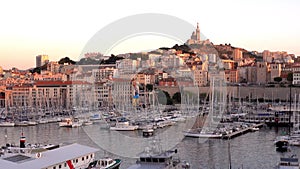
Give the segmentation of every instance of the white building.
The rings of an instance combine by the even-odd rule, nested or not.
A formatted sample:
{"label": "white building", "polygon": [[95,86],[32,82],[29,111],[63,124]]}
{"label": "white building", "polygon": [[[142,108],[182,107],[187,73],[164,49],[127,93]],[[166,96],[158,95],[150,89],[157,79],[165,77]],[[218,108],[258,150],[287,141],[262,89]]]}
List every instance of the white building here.
{"label": "white building", "polygon": [[295,85],[300,85],[300,73],[298,70],[297,72],[293,72],[293,79],[292,84]]}

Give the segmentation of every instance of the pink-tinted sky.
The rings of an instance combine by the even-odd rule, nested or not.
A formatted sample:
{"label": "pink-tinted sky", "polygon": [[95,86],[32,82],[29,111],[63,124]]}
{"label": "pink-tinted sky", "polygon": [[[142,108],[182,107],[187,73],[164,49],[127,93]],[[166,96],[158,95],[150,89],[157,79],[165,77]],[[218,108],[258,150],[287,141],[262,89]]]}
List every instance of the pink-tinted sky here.
{"label": "pink-tinted sky", "polygon": [[[172,15],[187,21],[193,24],[200,23],[201,32],[215,44],[224,43],[230,43],[234,46],[241,47],[250,50],[255,50],[261,52],[266,49],[273,51],[286,51],[300,56],[300,24],[298,17],[300,14],[300,2],[297,0],[212,0],[174,1],[164,1],[154,0],[145,2],[137,0],[123,1],[119,0],[103,1],[94,0],[88,1],[75,1],[68,0],[60,1],[56,0],[48,1],[31,0],[21,1],[12,0],[1,2],[0,7],[1,24],[0,29],[0,65],[5,69],[9,69],[15,67],[22,69],[30,68],[35,66],[35,56],[41,54],[48,54],[51,60],[56,61],[63,57],[68,56],[75,60],[79,60],[81,51],[89,39],[99,30],[108,24],[126,16],[143,13],[159,13]],[[128,45],[128,52],[133,51],[137,51],[134,44]],[[141,50],[145,49],[154,48],[145,44]],[[158,42],[158,48],[160,45],[167,46]]]}

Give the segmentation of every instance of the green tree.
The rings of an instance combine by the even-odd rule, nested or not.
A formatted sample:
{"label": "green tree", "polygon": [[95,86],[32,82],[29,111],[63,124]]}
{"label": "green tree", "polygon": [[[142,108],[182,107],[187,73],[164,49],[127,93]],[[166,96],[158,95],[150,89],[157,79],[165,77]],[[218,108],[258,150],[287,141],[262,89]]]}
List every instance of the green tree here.
{"label": "green tree", "polygon": [[283,80],[282,79],[281,77],[274,77],[274,81],[277,81],[275,82],[279,83]]}
{"label": "green tree", "polygon": [[165,91],[159,90],[158,91],[158,102],[163,105],[172,105],[173,103],[173,101],[170,97],[169,93]]}
{"label": "green tree", "polygon": [[148,91],[152,91],[153,89],[153,84],[147,84],[146,87],[147,92]]}
{"label": "green tree", "polygon": [[293,80],[293,73],[289,72],[291,73],[288,73],[287,77],[287,81],[289,81],[291,83]]}
{"label": "green tree", "polygon": [[65,58],[61,58],[58,62],[59,64],[63,64],[67,63],[72,64],[76,64],[76,62],[72,60],[68,57],[63,57]]}
{"label": "green tree", "polygon": [[173,96],[172,98],[175,103],[181,103],[181,93],[180,92],[176,92]]}

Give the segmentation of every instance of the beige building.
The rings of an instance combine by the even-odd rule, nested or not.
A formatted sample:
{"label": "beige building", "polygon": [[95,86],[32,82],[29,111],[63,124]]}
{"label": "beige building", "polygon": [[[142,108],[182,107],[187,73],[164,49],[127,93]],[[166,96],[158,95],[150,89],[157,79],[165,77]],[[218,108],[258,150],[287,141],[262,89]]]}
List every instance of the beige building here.
{"label": "beige building", "polygon": [[132,105],[131,101],[132,97],[133,97],[131,80],[129,79],[114,78],[113,81],[113,88],[112,92],[113,102],[114,105],[117,110],[121,110],[123,111],[130,110],[131,105]]}
{"label": "beige building", "polygon": [[194,86],[206,86],[208,83],[208,72],[204,70],[199,69],[195,69],[193,72],[193,80]]}
{"label": "beige building", "polygon": [[267,62],[257,62],[256,68],[257,70],[257,79],[256,83],[259,84],[266,84],[268,79],[267,80],[268,76],[267,78],[268,74],[268,67]]}
{"label": "beige building", "polygon": [[235,61],[239,61],[243,59],[243,54],[241,50],[242,49],[236,48],[234,48],[233,53],[233,60]]}
{"label": "beige building", "polygon": [[60,69],[60,64],[57,63],[59,62],[52,61],[48,63],[50,64],[47,65],[47,71],[49,71],[53,73],[59,73]]}
{"label": "beige building", "polygon": [[238,71],[236,70],[225,70],[225,81],[228,83],[237,83],[238,81]]}
{"label": "beige building", "polygon": [[276,77],[280,77],[281,75],[281,70],[282,72],[281,65],[282,64],[271,63],[270,66],[270,81],[274,82],[274,78]]}
{"label": "beige building", "polygon": [[223,66],[226,70],[229,70],[234,69],[234,65],[235,61],[231,60],[223,60],[225,59],[222,60]]}
{"label": "beige building", "polygon": [[37,115],[42,116],[53,113],[71,112],[75,107],[77,110],[82,109],[93,109],[95,106],[95,91],[89,83],[76,81],[37,81],[37,82],[30,84],[17,85],[5,91],[5,95],[6,111],[16,115],[15,118],[21,115],[32,116]]}
{"label": "beige building", "polygon": [[262,53],[264,63],[265,62],[272,62],[272,54],[269,50],[264,50]]}
{"label": "beige building", "polygon": [[237,68],[238,76],[238,82],[239,82],[256,83],[257,75],[256,66],[255,66],[251,64],[251,65],[240,66]]}

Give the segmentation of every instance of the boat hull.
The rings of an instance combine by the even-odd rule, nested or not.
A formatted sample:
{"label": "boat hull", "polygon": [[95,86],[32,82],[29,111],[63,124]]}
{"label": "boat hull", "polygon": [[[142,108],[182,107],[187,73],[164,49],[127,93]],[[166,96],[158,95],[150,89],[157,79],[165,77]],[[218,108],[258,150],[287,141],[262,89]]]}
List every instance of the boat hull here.
{"label": "boat hull", "polygon": [[202,138],[221,138],[222,136],[222,134],[213,134],[199,133],[195,133],[185,132],[184,135],[186,137]]}
{"label": "boat hull", "polygon": [[14,127],[15,125],[15,123],[11,122],[2,122],[1,124],[0,122],[0,127]]}

